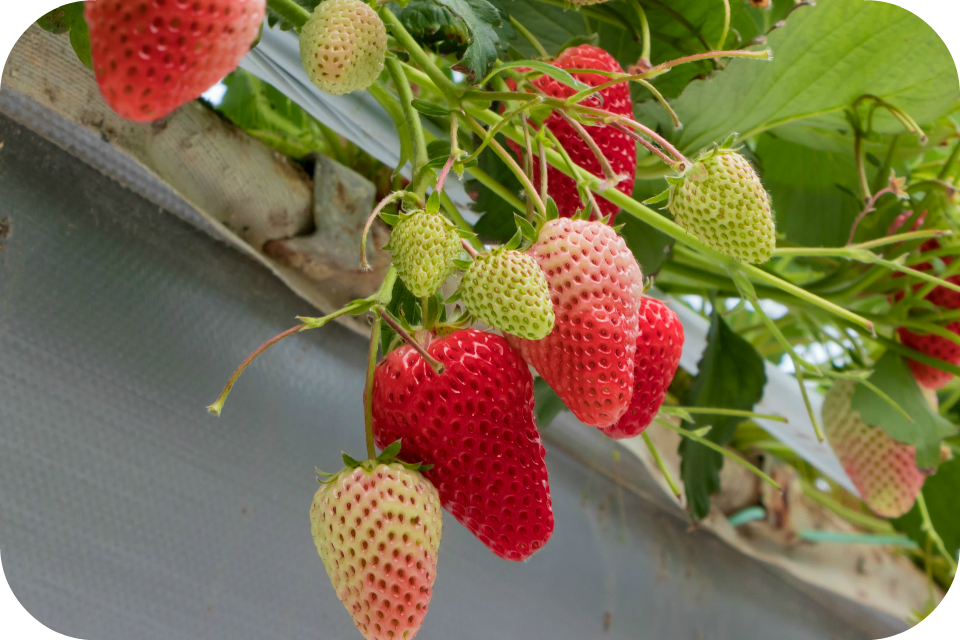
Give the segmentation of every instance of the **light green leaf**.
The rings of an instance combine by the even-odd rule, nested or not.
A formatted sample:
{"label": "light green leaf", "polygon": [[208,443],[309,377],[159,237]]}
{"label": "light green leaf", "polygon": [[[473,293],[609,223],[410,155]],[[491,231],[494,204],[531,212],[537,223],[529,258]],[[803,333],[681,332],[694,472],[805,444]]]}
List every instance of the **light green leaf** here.
{"label": "light green leaf", "polygon": [[957,428],[933,410],[924,398],[919,386],[903,358],[892,351],[887,351],[876,363],[873,373],[868,379],[901,407],[912,418],[912,422],[890,408],[889,404],[864,385],[858,385],[852,400],[851,407],[858,412],[866,423],[883,429],[893,439],[916,447],[917,466],[923,469],[935,469],[940,461],[940,446],[942,439],[957,433]]}
{"label": "light green leaf", "polygon": [[[848,128],[841,111],[862,94],[874,94],[904,110],[922,125],[932,123],[953,108],[960,97],[957,70],[947,48],[931,27],[908,11],[886,3],[860,0],[832,0],[796,10],[785,28],[774,31],[767,41],[774,54],[774,61],[730,60],[727,70],[706,81],[691,83],[673,105],[685,126],[676,139],[682,150],[693,153],[735,131],[748,136],[777,126],[802,120],[820,128]],[[643,104],[637,111],[644,120],[662,123],[663,131],[671,130],[659,105]],[[874,128],[883,134],[901,130],[901,126],[891,115],[879,112]]]}

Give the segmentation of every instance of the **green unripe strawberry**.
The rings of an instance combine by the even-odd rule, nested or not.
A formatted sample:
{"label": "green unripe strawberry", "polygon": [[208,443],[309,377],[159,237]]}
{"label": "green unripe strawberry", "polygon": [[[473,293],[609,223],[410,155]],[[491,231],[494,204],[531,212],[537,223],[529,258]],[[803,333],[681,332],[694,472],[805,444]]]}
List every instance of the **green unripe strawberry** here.
{"label": "green unripe strawberry", "polygon": [[390,241],[385,249],[392,252],[392,262],[400,278],[409,291],[417,297],[429,296],[435,293],[443,282],[457,269],[454,262],[461,254],[461,242],[459,232],[442,214],[418,210],[410,214],[404,215],[392,230]]}
{"label": "green unripe strawberry", "polygon": [[310,510],[311,528],[316,547],[338,596],[352,616],[355,624],[367,640],[387,640],[412,639],[421,627],[431,599],[436,573],[442,526],[441,506],[437,490],[417,471],[410,470],[400,463],[384,464],[373,461],[354,468],[346,467],[323,484],[316,493]]}
{"label": "green unripe strawberry", "polygon": [[762,263],[769,259],[776,245],[774,221],[771,214],[770,199],[754,169],[745,157],[729,149],[721,147],[702,156],[678,178],[671,179],[669,209],[678,224],[716,250],[746,263]]}
{"label": "green unripe strawberry", "polygon": [[315,9],[300,32],[300,53],[302,65],[313,83],[325,93],[339,95],[369,88],[382,71],[387,47],[387,37],[384,24],[375,10],[361,0],[326,0]]}
{"label": "green unripe strawberry", "polygon": [[465,274],[460,286],[461,297],[467,309],[479,320],[494,328],[525,339],[536,340],[544,338],[553,329],[555,316],[545,275],[535,259],[519,251],[499,249],[480,256],[474,260]]}

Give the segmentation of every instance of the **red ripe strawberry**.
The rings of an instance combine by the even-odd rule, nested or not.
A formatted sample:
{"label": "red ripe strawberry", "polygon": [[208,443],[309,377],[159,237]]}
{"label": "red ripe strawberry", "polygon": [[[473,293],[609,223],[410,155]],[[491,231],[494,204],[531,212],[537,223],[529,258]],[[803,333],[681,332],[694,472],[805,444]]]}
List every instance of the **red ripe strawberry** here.
{"label": "red ripe strawberry", "polygon": [[684,330],[677,315],[661,301],[644,295],[640,304],[637,346],[635,355],[634,386],[633,396],[627,411],[616,424],[600,429],[608,436],[618,439],[640,435],[652,421],[661,406],[678,366],[684,342]]}
{"label": "red ripe strawberry", "polygon": [[[628,176],[615,187],[625,194],[632,194],[636,171],[636,145],[629,136],[608,125],[584,126],[610,163],[615,173]],[[577,132],[558,113],[552,113],[545,121],[546,125],[567,151],[574,162],[602,179],[604,175],[599,161]],[[616,60],[600,47],[584,44],[563,51],[551,64],[564,69],[593,69],[604,71],[622,73],[623,69]],[[571,217],[583,207],[574,180],[552,167],[548,167],[548,193],[555,200],[561,217]],[[603,109],[616,114],[633,117],[633,108],[628,83],[620,83],[600,92],[603,102],[594,97],[584,100],[580,105]],[[545,75],[532,82],[547,96],[564,99],[574,94],[575,90]],[[589,86],[597,86],[608,81],[608,77],[587,73],[572,73],[573,77]],[[604,216],[614,216],[620,208],[599,196],[597,200]],[[534,154],[534,184],[539,184],[540,176],[539,158]],[[519,156],[521,148],[511,141],[511,146]]]}
{"label": "red ripe strawberry", "polygon": [[139,122],[158,120],[183,104],[196,98],[235,68],[256,38],[265,13],[265,0],[144,0],[137,2],[129,0],[97,0],[85,2],[85,17],[89,28],[93,65],[101,92],[108,105],[122,117]]}
{"label": "red ripe strawberry", "polygon": [[519,354],[500,336],[469,328],[431,341],[426,348],[446,369],[439,377],[415,350],[406,345],[390,353],[376,368],[372,397],[374,438],[380,447],[401,439],[401,459],[435,465],[422,473],[437,487],[443,507],[502,559],[524,560],[542,547],[552,535],[554,523],[544,449],[535,424],[533,378]]}
{"label": "red ripe strawberry", "polygon": [[[960,346],[944,337],[933,334],[920,335],[904,327],[897,328],[901,343],[920,352],[953,365],[960,365]],[[930,366],[908,359],[908,364],[918,382],[925,387],[932,389],[938,389],[946,385],[953,379],[953,375]],[[960,293],[941,286],[937,286],[924,298],[937,306],[947,310],[960,309]],[[890,226],[888,235],[898,232],[912,215],[912,210],[899,215]],[[919,248],[920,254],[939,249],[940,245],[936,239],[929,239]],[[955,334],[960,335],[960,321],[946,323],[945,328]],[[914,231],[922,225],[927,212],[922,212],[909,231]],[[928,261],[917,265],[913,268],[922,271],[929,271],[932,267]],[[960,274],[945,279],[952,284],[960,285]],[[943,262],[948,265],[953,261],[953,257],[942,257]],[[893,298],[898,301],[903,298],[903,292],[898,292]],[[915,284],[914,290],[921,288],[923,284]],[[893,278],[902,277],[901,273],[895,273]]]}
{"label": "red ripe strawberry", "polygon": [[[904,327],[899,327],[897,331],[902,344],[915,350],[953,365],[960,365],[960,346],[944,337],[933,334],[920,335]],[[940,389],[953,379],[953,374],[942,371],[934,367],[908,359],[908,364],[918,382],[925,387],[932,389]],[[960,336],[960,322],[951,322],[946,325],[946,329]]]}
{"label": "red ripe strawberry", "polygon": [[537,241],[527,252],[538,261],[546,276],[555,313],[555,324],[551,333],[540,341],[507,336],[511,343],[517,345],[523,357],[557,393],[581,422],[602,428],[615,424],[630,406],[634,385],[634,359],[638,336],[638,314],[642,292],[642,276],[640,268],[624,241],[608,226],[599,222],[559,218],[544,224]]}

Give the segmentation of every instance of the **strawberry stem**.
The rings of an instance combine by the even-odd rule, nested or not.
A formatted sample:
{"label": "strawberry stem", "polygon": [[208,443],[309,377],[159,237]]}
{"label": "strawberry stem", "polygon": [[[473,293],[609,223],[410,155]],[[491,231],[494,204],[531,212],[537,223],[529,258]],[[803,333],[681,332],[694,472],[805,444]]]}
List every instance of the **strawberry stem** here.
{"label": "strawberry stem", "polygon": [[653,443],[648,433],[645,430],[641,435],[657,466],[677,500],[680,501],[682,497],[682,493],[671,473],[661,456],[660,452]]}
{"label": "strawberry stem", "polygon": [[951,575],[955,575],[958,568],[958,563],[951,553],[947,550],[943,541],[934,527],[927,507],[922,490],[917,496],[916,502],[920,512],[922,520],[921,529],[934,544],[947,562],[951,571]]}
{"label": "strawberry stem", "polygon": [[292,24],[296,29],[299,32],[311,15],[310,11],[305,8],[293,0],[267,0],[267,6]]}
{"label": "strawberry stem", "polygon": [[425,137],[419,113],[413,106],[414,98],[409,81],[399,60],[394,56],[387,56],[384,63],[396,89],[409,136],[411,150],[412,178],[411,189],[421,198],[425,193],[429,176],[432,172],[424,170],[429,160]]}
{"label": "strawberry stem", "polygon": [[206,408],[213,414],[217,416],[221,414],[222,408],[229,394],[237,380],[246,368],[262,353],[270,347],[283,339],[310,327],[305,324],[300,324],[285,331],[272,338],[263,344],[246,358],[235,371],[228,381],[216,402]]}
{"label": "strawberry stem", "polygon": [[465,239],[461,239],[462,246],[465,250],[472,258],[476,259],[479,254],[475,248]]}
{"label": "strawberry stem", "polygon": [[439,376],[444,372],[444,366],[431,355],[427,351],[424,347],[399,324],[385,308],[380,307],[379,311],[382,320],[388,324],[393,330],[425,360]]}
{"label": "strawberry stem", "polygon": [[604,189],[614,187],[622,181],[626,177],[621,175],[616,174],[606,157],[593,138],[586,130],[581,123],[572,118],[565,111],[559,111],[561,116],[577,133],[589,148],[598,161],[604,174],[605,178],[603,185]]}
{"label": "strawberry stem", "polygon": [[389,194],[381,200],[368,217],[363,229],[361,236],[360,262],[362,270],[367,271],[371,269],[367,256],[367,238],[370,230],[375,219],[386,206],[400,199],[405,195],[415,195],[406,191],[396,191]]}
{"label": "strawberry stem", "polygon": [[376,458],[376,452],[373,431],[373,388],[381,330],[380,314],[376,313],[372,327],[369,346],[364,395],[364,415],[366,450],[368,459],[372,460]]}

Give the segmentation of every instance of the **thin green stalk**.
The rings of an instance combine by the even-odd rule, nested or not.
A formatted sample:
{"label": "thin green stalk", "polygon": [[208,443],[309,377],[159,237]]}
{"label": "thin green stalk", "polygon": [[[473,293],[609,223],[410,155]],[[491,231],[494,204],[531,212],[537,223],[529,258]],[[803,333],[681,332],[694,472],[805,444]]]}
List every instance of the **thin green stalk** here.
{"label": "thin green stalk", "polygon": [[666,413],[673,415],[678,415],[673,411],[668,410],[676,410],[691,414],[722,415],[738,417],[764,419],[784,423],[789,422],[785,417],[773,414],[764,414],[741,410],[716,407],[690,407],[678,406],[676,407],[664,407]]}
{"label": "thin green stalk", "polygon": [[731,17],[731,9],[729,0],[722,0],[724,7],[724,19],[723,28],[717,44],[714,49],[718,50],[722,49],[725,44],[729,32]]}
{"label": "thin green stalk", "polygon": [[819,490],[811,483],[801,477],[800,481],[802,489],[804,495],[833,512],[850,523],[868,530],[884,534],[891,534],[895,532],[894,528],[889,522],[869,515],[841,504],[835,500],[827,493]]}
{"label": "thin green stalk", "polygon": [[546,58],[550,57],[549,54],[536,37],[523,25],[513,16],[511,15],[509,19],[511,24],[536,50],[542,58]]}
{"label": "thin green stalk", "polygon": [[671,491],[678,500],[681,500],[682,493],[657,448],[645,430],[641,435],[657,466],[669,486]]}
{"label": "thin green stalk", "polygon": [[412,177],[411,190],[421,197],[426,193],[428,173],[422,170],[428,161],[427,147],[419,112],[413,106],[414,97],[408,80],[398,59],[392,56],[388,56],[384,64],[396,88],[399,100],[410,137],[411,151]]}
{"label": "thin green stalk", "polygon": [[267,6],[296,27],[298,33],[311,15],[310,11],[298,4],[292,0],[267,0]]}
{"label": "thin green stalk", "polygon": [[715,443],[700,436],[693,432],[675,426],[666,421],[655,417],[655,421],[662,426],[682,436],[704,445],[722,455],[726,458],[743,467],[763,480],[775,488],[782,491],[781,486],[775,480],[758,468],[738,455]]}
{"label": "thin green stalk", "polygon": [[650,32],[648,20],[645,12],[638,0],[629,0],[629,3],[637,14],[641,24],[642,48],[638,64],[642,67],[646,62],[646,66],[650,67],[651,49],[651,45]]}
{"label": "thin green stalk", "polygon": [[366,373],[364,396],[364,414],[366,449],[368,459],[372,460],[376,458],[376,452],[373,433],[373,386],[380,340],[381,326],[380,314],[376,312],[371,330]]}
{"label": "thin green stalk", "polygon": [[951,553],[947,550],[943,541],[937,532],[932,523],[926,503],[922,491],[917,496],[916,501],[921,515],[922,521],[921,530],[930,538],[950,567],[951,575],[955,575],[958,569],[958,565],[957,561]]}
{"label": "thin green stalk", "polygon": [[872,197],[865,169],[864,155],[862,147],[863,135],[859,130],[855,131],[854,146],[854,153],[859,183],[861,191],[861,197],[864,202],[868,202]]}
{"label": "thin green stalk", "polygon": [[729,58],[749,58],[765,60],[772,60],[772,52],[768,49],[760,51],[730,50],[731,51],[713,51],[695,54],[687,56],[659,64],[654,67],[643,76],[648,79],[656,77],[679,65],[691,62],[708,59]]}
{"label": "thin green stalk", "polygon": [[958,140],[951,153],[938,174],[938,179],[942,181],[946,180],[949,176],[952,169],[957,160],[960,155],[960,140]]}

